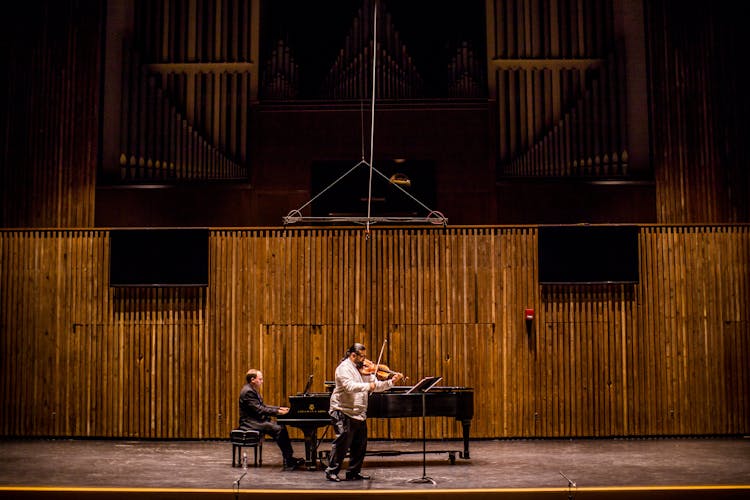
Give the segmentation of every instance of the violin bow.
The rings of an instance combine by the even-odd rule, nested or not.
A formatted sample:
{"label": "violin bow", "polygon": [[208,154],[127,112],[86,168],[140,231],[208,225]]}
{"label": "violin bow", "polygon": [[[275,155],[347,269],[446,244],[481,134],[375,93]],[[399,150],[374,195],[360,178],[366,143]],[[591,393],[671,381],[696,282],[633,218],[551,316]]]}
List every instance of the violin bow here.
{"label": "violin bow", "polygon": [[379,369],[380,361],[381,363],[383,353],[387,342],[387,338],[385,338],[383,343],[376,364],[375,369],[376,369],[375,373],[377,374],[377,370]]}

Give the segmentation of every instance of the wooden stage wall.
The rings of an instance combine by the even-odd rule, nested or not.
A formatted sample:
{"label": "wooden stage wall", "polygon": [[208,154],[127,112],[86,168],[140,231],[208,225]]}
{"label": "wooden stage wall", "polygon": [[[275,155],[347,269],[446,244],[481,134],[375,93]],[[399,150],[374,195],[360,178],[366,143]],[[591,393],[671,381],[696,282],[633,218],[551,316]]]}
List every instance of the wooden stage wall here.
{"label": "wooden stage wall", "polygon": [[[0,325],[0,435],[9,436],[152,438],[226,438],[237,419],[236,399],[248,367],[260,367],[265,373],[264,397],[268,403],[281,403],[303,388],[309,374],[315,375],[314,390],[321,390],[351,341],[364,341],[374,360],[385,338],[389,339],[383,361],[416,381],[424,375],[441,374],[445,385],[470,386],[476,390],[472,437],[553,437],[742,434],[750,433],[750,225],[713,225],[709,226],[640,226],[640,284],[540,287],[536,276],[537,227],[375,228],[367,238],[364,229],[213,229],[210,234],[210,286],[206,288],[109,288],[109,231],[104,229],[64,230],[0,230]],[[372,438],[420,437],[419,419],[371,420]],[[459,425],[449,418],[430,418],[428,438],[459,437]],[[534,307],[537,316],[527,332],[524,308]]]}

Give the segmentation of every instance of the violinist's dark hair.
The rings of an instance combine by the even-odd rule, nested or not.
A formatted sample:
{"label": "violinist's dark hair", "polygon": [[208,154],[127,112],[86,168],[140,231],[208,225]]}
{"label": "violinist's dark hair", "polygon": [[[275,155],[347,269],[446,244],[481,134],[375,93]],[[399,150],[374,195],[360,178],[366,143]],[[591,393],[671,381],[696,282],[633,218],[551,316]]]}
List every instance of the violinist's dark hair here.
{"label": "violinist's dark hair", "polygon": [[346,352],[346,357],[353,353],[358,353],[366,349],[365,345],[364,345],[360,343],[355,343],[350,346]]}

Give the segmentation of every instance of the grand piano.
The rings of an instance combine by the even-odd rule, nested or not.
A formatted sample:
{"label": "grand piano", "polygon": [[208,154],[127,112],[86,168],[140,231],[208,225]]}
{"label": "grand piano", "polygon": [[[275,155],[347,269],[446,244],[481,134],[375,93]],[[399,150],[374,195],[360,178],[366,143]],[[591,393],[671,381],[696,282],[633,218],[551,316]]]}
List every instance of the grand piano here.
{"label": "grand piano", "polygon": [[[290,410],[286,415],[277,417],[277,422],[300,429],[304,434],[306,466],[309,470],[317,469],[317,450],[318,446],[317,429],[332,424],[329,414],[330,392],[325,393],[303,393],[289,397],[290,403]],[[463,451],[448,450],[432,451],[432,453],[448,453],[452,464],[457,453],[463,459],[470,459],[469,446],[470,427],[473,416],[473,389],[465,387],[449,387],[437,386],[424,393],[424,416],[445,416],[452,417],[461,422],[463,429]],[[422,393],[407,393],[411,386],[396,386],[384,392],[370,393],[367,414],[368,420],[372,418],[400,418],[421,417],[423,413]],[[410,452],[398,452],[391,451],[382,453],[369,451],[368,454],[383,454],[392,455]]]}

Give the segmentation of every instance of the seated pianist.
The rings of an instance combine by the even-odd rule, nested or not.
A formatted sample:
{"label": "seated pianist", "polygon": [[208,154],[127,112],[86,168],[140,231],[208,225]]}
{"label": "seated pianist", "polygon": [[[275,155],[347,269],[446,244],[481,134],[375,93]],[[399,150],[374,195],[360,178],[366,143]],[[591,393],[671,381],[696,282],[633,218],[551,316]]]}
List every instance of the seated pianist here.
{"label": "seated pianist", "polygon": [[284,471],[292,471],[306,463],[304,459],[294,457],[292,445],[286,427],[272,421],[271,417],[286,415],[289,411],[288,407],[273,406],[265,405],[261,396],[260,391],[263,381],[263,373],[257,369],[250,369],[246,374],[246,383],[240,392],[239,401],[240,416],[239,428],[243,430],[256,430],[263,434],[272,436],[276,441],[282,453]]}

